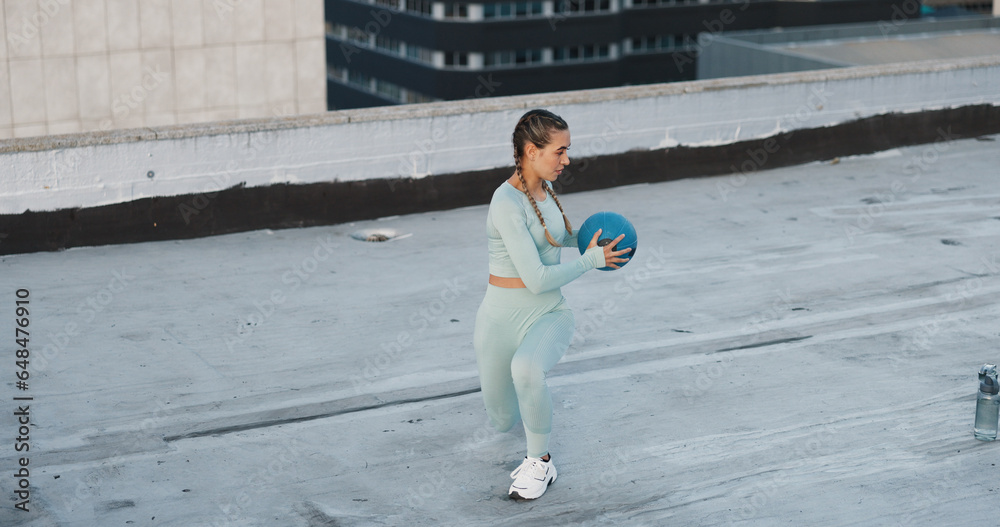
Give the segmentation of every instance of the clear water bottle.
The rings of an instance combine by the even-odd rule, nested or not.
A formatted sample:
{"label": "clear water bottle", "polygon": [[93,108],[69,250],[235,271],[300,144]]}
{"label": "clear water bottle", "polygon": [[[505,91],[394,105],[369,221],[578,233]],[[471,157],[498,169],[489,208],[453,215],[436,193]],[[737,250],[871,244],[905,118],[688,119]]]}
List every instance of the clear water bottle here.
{"label": "clear water bottle", "polygon": [[987,364],[982,366],[979,373],[980,385],[978,393],[974,433],[976,439],[987,441],[992,441],[996,439],[998,431],[998,415],[1000,415],[1000,386],[998,382],[996,365]]}

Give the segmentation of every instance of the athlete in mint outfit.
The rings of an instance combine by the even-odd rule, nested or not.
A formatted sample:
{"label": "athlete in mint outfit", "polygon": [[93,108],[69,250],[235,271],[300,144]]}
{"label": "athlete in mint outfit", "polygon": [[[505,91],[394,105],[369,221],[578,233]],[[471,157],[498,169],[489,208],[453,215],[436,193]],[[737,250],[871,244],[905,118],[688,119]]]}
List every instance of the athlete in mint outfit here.
{"label": "athlete in mint outfit", "polygon": [[515,479],[508,492],[514,499],[533,499],[539,497],[557,476],[548,448],[552,417],[551,397],[545,379],[546,374],[561,358],[569,345],[574,329],[574,319],[559,289],[589,270],[606,266],[616,268],[628,259],[620,257],[630,250],[611,251],[621,237],[604,247],[597,246],[598,231],[581,257],[570,262],[560,263],[561,246],[577,247],[577,239],[550,185],[569,163],[567,151],[571,142],[568,127],[560,117],[543,110],[532,110],[521,118],[514,130],[515,173],[494,192],[487,217],[490,282],[476,318],[474,341],[482,391],[488,416],[498,431],[507,431],[521,419],[527,439],[527,455],[522,465],[510,475]]}

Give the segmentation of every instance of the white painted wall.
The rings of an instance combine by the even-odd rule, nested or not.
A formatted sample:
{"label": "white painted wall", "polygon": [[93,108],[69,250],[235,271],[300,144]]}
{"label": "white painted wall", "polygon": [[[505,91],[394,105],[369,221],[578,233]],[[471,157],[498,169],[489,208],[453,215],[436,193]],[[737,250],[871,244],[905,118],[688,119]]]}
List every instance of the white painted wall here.
{"label": "white painted wall", "polygon": [[528,108],[546,107],[568,119],[572,134],[571,156],[590,156],[678,146],[714,145],[770,136],[782,131],[827,126],[890,112],[912,112],[987,103],[1000,106],[1000,57],[985,57],[947,62],[934,61],[549,94],[342,111],[305,116],[105,132],[0,141],[0,214],[104,205],[148,197],[210,192],[238,184],[258,186],[281,182],[297,183],[429,176],[512,165],[510,135],[518,117]]}

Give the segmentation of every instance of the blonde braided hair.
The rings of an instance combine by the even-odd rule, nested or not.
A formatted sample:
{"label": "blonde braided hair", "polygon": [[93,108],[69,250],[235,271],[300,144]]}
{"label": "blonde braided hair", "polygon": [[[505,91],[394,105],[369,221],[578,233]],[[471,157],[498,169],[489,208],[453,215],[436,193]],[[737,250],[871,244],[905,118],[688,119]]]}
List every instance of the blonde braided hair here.
{"label": "blonde braided hair", "polygon": [[[543,227],[546,239],[552,246],[561,247],[549,233],[543,217],[532,194],[528,191],[521,167],[521,159],[524,154],[524,148],[529,141],[539,148],[543,148],[550,143],[550,131],[555,130],[568,130],[568,124],[560,117],[548,111],[536,109],[525,113],[518,122],[512,135],[516,173],[521,183],[522,189],[532,206]],[[562,206],[551,187],[543,182],[542,186],[555,201],[563,217],[565,227],[568,233],[572,234],[572,225],[566,216]]]}

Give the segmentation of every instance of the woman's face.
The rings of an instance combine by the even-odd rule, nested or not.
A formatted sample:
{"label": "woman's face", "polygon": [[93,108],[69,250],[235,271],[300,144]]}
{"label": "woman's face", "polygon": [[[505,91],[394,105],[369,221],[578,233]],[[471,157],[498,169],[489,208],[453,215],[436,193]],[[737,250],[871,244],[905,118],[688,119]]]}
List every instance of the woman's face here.
{"label": "woman's face", "polygon": [[570,162],[567,151],[570,145],[570,130],[550,130],[549,142],[543,149],[531,144],[528,153],[528,161],[532,171],[544,180],[554,182]]}

